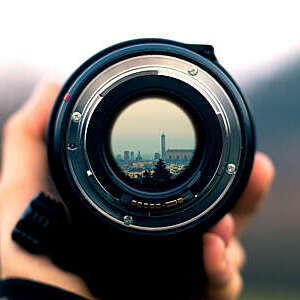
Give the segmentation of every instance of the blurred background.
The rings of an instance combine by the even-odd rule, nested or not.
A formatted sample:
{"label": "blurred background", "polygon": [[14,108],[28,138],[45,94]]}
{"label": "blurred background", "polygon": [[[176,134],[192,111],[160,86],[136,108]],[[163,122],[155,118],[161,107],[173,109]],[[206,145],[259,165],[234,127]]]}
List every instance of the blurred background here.
{"label": "blurred background", "polygon": [[231,73],[247,96],[257,126],[258,150],[265,152],[273,158],[277,171],[276,180],[263,208],[254,219],[242,239],[247,251],[247,264],[244,270],[245,288],[241,299],[246,300],[275,299],[300,299],[300,221],[299,217],[300,205],[300,40],[299,30],[300,24],[298,1],[187,1],[177,4],[173,1],[84,1],[82,5],[78,5],[73,1],[28,1],[1,1],[0,18],[0,131],[7,117],[18,108],[27,97],[38,80],[45,77],[63,81],[71,72],[92,55],[105,47],[124,40],[145,37],[155,37],[172,39],[187,43],[204,43],[214,45],[217,57],[226,69]]}

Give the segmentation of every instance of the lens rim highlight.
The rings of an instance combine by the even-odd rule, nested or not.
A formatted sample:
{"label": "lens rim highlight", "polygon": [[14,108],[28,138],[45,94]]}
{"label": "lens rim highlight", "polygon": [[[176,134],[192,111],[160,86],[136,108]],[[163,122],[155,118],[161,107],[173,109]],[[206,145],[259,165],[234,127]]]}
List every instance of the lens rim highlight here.
{"label": "lens rim highlight", "polygon": [[[239,192],[246,183],[240,184],[237,190],[233,189],[235,178],[244,178],[250,175],[240,172],[240,167],[250,169],[248,153],[253,154],[253,149],[245,147],[239,148],[237,140],[231,145],[231,134],[236,137],[244,137],[243,146],[251,144],[252,138],[249,117],[241,95],[229,78],[212,64],[205,60],[195,53],[183,48],[172,46],[166,42],[166,45],[160,44],[150,44],[150,39],[148,44],[131,47],[121,49],[114,55],[110,55],[108,60],[105,59],[95,67],[84,70],[89,64],[85,64],[77,73],[83,72],[82,76],[78,77],[72,87],[70,100],[59,112],[58,120],[54,123],[57,129],[54,142],[55,149],[60,145],[61,139],[57,140],[66,129],[67,141],[77,140],[79,136],[75,133],[84,128],[87,121],[84,117],[80,125],[68,123],[68,130],[65,126],[70,111],[78,111],[83,112],[85,108],[85,100],[98,103],[105,94],[115,85],[112,81],[107,86],[105,82],[113,72],[120,74],[114,77],[114,82],[120,82],[120,78],[130,77],[134,73],[140,76],[144,73],[151,74],[169,74],[173,77],[180,78],[204,93],[207,100],[216,112],[224,134],[224,138],[228,138],[227,145],[231,147],[225,151],[229,156],[239,167],[235,175],[230,178],[223,177],[224,163],[227,157],[223,156],[218,169],[219,177],[214,176],[212,183],[218,184],[217,188],[209,198],[214,199],[214,203],[201,212],[195,206],[193,216],[182,214],[176,218],[165,218],[165,222],[158,224],[151,222],[147,219],[136,220],[130,227],[121,227],[120,229],[147,234],[166,234],[184,230],[197,224],[207,224],[207,217],[212,222],[233,203],[235,199],[229,200],[229,196]],[[90,168],[86,161],[81,159],[79,153],[83,154],[84,145],[80,144],[79,150],[72,153],[66,152],[66,160],[60,156],[56,157],[57,162],[68,162],[70,169],[67,173],[68,181],[59,176],[66,186],[72,184],[72,188],[76,196],[92,210],[100,218],[118,226],[123,224],[122,213],[109,208],[104,200],[110,198],[109,194],[105,191],[94,175],[86,178],[86,170],[82,167]],[[183,75],[191,66],[196,68],[203,67],[193,79],[189,79]],[[140,66],[133,71],[120,73],[123,67],[133,66],[135,64]],[[239,165],[239,152],[234,152],[233,144],[236,149],[241,149],[246,156]],[[201,195],[199,201],[203,202],[207,197],[207,193],[213,184],[209,184],[206,188],[206,192]],[[242,120],[243,132],[238,132],[240,128],[237,122],[239,116]],[[217,83],[213,76],[220,80],[227,93]],[[96,193],[102,194],[101,189],[105,193],[104,199],[99,199]],[[173,56],[186,57],[185,61]],[[156,55],[152,55],[151,51],[156,51]],[[68,84],[75,79],[74,75]],[[102,67],[103,73],[98,74]],[[64,169],[60,168],[62,176]],[[96,79],[88,84],[92,78]],[[120,57],[126,58],[123,62]],[[121,62],[114,65],[117,60]],[[229,95],[233,98],[231,103]],[[136,56],[139,51],[141,56]],[[225,194],[219,194],[221,190]],[[90,59],[89,63],[95,61]],[[160,64],[165,66],[160,68]],[[192,61],[196,62],[195,66]],[[107,68],[110,63],[111,67]],[[209,70],[208,74],[205,70]],[[68,204],[72,206],[72,202]]]}

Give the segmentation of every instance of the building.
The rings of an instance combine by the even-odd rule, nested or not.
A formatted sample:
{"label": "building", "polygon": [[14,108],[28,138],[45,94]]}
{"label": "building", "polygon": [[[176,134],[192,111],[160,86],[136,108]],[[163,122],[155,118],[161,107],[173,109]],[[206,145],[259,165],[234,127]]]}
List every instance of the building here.
{"label": "building", "polygon": [[135,152],[131,151],[130,156],[130,160],[133,161],[134,161],[134,153]]}
{"label": "building", "polygon": [[140,153],[140,151],[138,151],[138,154],[136,158],[136,161],[142,161],[142,157]]}
{"label": "building", "polygon": [[193,157],[194,153],[194,150],[186,149],[169,149],[166,151],[165,152],[166,146],[166,137],[164,133],[161,136],[161,145],[162,159],[163,159],[168,162],[184,162],[191,161]]}
{"label": "building", "polygon": [[124,151],[124,161],[127,162],[129,161],[129,151]]}
{"label": "building", "polygon": [[168,149],[165,154],[165,160],[168,161],[178,161],[183,162],[192,160],[194,154],[194,150],[184,149]]}
{"label": "building", "polygon": [[165,150],[166,148],[165,135],[166,134],[162,133],[161,138],[161,153],[162,159],[165,159],[165,152],[166,154]]}
{"label": "building", "polygon": [[119,154],[116,156],[116,160],[119,162],[123,161],[122,160],[122,158],[121,154]]}
{"label": "building", "polygon": [[154,160],[159,160],[160,158],[160,154],[157,152],[155,152],[154,155]]}

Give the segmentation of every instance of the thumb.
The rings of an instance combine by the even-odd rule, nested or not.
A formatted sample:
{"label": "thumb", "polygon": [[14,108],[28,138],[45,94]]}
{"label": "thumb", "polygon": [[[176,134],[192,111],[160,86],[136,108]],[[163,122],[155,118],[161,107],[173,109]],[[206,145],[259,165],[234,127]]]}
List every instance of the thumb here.
{"label": "thumb", "polygon": [[34,91],[32,95],[25,105],[9,119],[4,129],[3,142],[1,186],[9,185],[20,186],[30,186],[38,191],[46,184],[48,174],[46,150],[44,140],[47,124],[51,109],[60,88],[58,84],[51,82],[41,83]]}

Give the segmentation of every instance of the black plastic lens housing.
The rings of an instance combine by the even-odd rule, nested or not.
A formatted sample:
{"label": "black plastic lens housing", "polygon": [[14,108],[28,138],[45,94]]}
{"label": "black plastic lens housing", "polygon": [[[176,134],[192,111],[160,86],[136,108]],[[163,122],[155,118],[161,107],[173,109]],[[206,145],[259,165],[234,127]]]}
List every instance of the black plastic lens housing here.
{"label": "black plastic lens housing", "polygon": [[[49,124],[48,135],[48,150],[49,164],[54,182],[74,218],[92,218],[94,225],[98,222],[112,225],[118,229],[141,235],[167,235],[199,227],[203,230],[212,225],[231,209],[243,191],[248,180],[253,161],[255,144],[254,130],[249,112],[241,92],[232,79],[216,60],[211,46],[187,45],[167,40],[155,39],[141,39],[122,43],[101,51],[76,70],[63,87],[56,101]],[[125,108],[137,99],[149,95],[156,95],[166,97],[180,107],[191,119],[196,135],[196,144],[193,160],[187,169],[179,176],[167,184],[155,187],[134,185],[122,175],[116,164],[111,148],[111,132],[115,121]]]}

